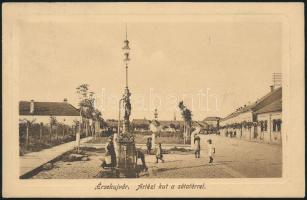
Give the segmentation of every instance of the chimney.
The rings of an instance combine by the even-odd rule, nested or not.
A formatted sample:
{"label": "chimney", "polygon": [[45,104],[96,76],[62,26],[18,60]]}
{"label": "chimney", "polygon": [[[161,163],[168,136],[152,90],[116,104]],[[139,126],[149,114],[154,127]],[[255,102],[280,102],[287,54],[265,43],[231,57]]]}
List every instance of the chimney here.
{"label": "chimney", "polygon": [[65,103],[69,103],[68,102],[67,98],[64,98],[63,102]]}
{"label": "chimney", "polygon": [[274,90],[274,85],[271,85],[270,87],[270,91],[273,92]]}
{"label": "chimney", "polygon": [[33,114],[34,112],[34,100],[31,100],[30,103],[30,113]]}

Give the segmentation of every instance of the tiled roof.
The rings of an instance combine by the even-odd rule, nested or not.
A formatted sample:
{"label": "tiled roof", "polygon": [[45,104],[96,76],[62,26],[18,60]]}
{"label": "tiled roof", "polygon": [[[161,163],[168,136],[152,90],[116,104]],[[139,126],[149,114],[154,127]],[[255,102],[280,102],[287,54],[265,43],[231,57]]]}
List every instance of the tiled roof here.
{"label": "tiled roof", "polygon": [[260,99],[256,102],[255,106],[252,107],[252,110],[255,112],[260,109],[267,105],[272,103],[273,102],[277,100],[281,100],[282,98],[282,88],[280,87],[269,93]]}
{"label": "tiled roof", "polygon": [[34,102],[34,112],[30,114],[30,102],[28,101],[20,101],[19,104],[19,115],[33,115],[52,116],[80,116],[80,114],[79,110],[70,104],[65,102]]}
{"label": "tiled roof", "polygon": [[279,99],[268,105],[267,105],[260,109],[255,112],[257,114],[272,112],[278,112],[282,111],[282,101],[283,100]]}
{"label": "tiled roof", "polygon": [[255,112],[255,113],[259,110],[275,101],[283,99],[282,98],[282,87],[279,87],[272,91],[267,94],[258,100],[251,104],[241,108],[230,114],[224,118],[221,119],[221,121],[229,119],[238,115],[245,112],[250,111]]}

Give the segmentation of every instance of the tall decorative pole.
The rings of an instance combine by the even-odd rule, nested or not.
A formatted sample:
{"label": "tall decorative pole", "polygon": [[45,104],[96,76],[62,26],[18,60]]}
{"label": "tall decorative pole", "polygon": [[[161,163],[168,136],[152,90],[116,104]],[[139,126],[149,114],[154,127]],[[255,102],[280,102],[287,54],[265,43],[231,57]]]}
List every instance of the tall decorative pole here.
{"label": "tall decorative pole", "polygon": [[[130,98],[131,94],[128,87],[128,64],[130,60],[129,54],[130,52],[129,42],[127,38],[127,26],[126,28],[126,38],[124,41],[124,47],[122,48],[124,52],[124,62],[126,70],[125,69],[126,75],[126,84],[123,96],[119,102],[119,118],[118,133],[115,140],[116,144],[115,143],[116,149],[117,163],[116,168],[117,172],[117,176],[132,177],[137,177],[136,164],[136,150],[135,146],[134,137],[130,130],[130,123],[131,107]],[[123,128],[120,134],[120,120],[121,116],[120,113],[122,107],[124,111],[123,122]]]}
{"label": "tall decorative pole", "polygon": [[129,41],[127,38],[127,25],[126,27],[126,38],[124,41],[124,45],[123,49],[124,53],[124,60],[126,71],[126,85],[125,90],[123,96],[124,115],[123,129],[123,133],[125,133],[129,132],[130,124],[129,117],[130,119],[131,111],[131,107],[130,98],[131,94],[128,87],[128,64],[130,60],[130,56],[129,58],[130,52]]}
{"label": "tall decorative pole", "polygon": [[154,116],[155,120],[158,120],[158,111],[156,107],[155,109]]}

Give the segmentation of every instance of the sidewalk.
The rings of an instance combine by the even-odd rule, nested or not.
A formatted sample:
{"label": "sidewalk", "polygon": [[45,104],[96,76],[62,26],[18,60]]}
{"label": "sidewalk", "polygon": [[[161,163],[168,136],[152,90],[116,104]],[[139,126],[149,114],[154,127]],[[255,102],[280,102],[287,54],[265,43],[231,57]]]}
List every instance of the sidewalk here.
{"label": "sidewalk", "polygon": [[[20,156],[20,176],[22,176],[26,174],[52,160],[66,152],[73,149],[76,145],[76,141],[73,141],[47,149],[37,152],[33,152],[23,155],[25,156]],[[92,139],[92,137],[88,137],[80,140],[80,144],[84,143]]]}

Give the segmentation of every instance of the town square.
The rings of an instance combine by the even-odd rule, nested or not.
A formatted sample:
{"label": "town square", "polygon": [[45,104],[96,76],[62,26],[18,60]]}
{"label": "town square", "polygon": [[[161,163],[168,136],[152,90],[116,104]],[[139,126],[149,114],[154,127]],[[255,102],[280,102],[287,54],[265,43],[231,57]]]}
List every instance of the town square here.
{"label": "town square", "polygon": [[[245,39],[262,58],[273,65],[271,73],[263,72],[265,79],[264,88],[254,87],[254,92],[239,79],[231,85],[226,84],[216,74],[220,71],[206,66],[201,69],[183,69],[184,73],[181,79],[188,77],[187,81],[193,85],[207,85],[211,87],[203,88],[192,97],[186,90],[195,91],[193,86],[183,84],[179,89],[172,81],[176,79],[176,75],[155,75],[155,68],[147,68],[144,80],[135,73],[143,73],[133,69],[139,58],[146,62],[146,52],[142,52],[130,37],[134,38],[135,31],[144,28],[143,25],[131,25],[126,23],[117,25],[115,29],[122,30],[122,34],[117,33],[123,41],[120,47],[111,49],[113,50],[105,55],[122,55],[120,60],[111,60],[117,63],[117,85],[114,91],[118,91],[117,96],[110,98],[110,94],[104,93],[108,88],[108,84],[99,91],[94,91],[88,81],[91,77],[80,76],[81,84],[74,86],[74,105],[63,95],[63,101],[48,101],[48,99],[22,99],[19,103],[19,133],[20,179],[83,179],[106,178],[271,178],[282,177],[282,74],[277,64],[264,54],[257,51],[264,44]],[[220,48],[219,34],[224,28],[212,26],[198,31],[208,31],[203,41],[209,56],[216,49]],[[160,49],[149,58],[161,64],[175,64],[177,59],[171,61],[172,55],[167,55],[167,50],[176,51],[177,44],[171,43],[169,47],[162,43],[158,43]],[[272,44],[273,53],[277,47],[273,38],[279,35],[278,26],[273,26],[267,38]],[[193,79],[201,70],[213,77],[210,82],[206,79]],[[134,87],[151,90],[149,95],[134,94]],[[55,29],[50,29],[51,34],[64,34],[66,28],[60,25]],[[173,89],[183,91],[181,95],[168,94],[168,101],[165,92]],[[105,71],[103,66],[97,69],[106,79],[112,68]],[[248,34],[250,24],[240,29],[238,35]],[[168,30],[182,30],[180,24],[168,27],[160,26]],[[230,62],[239,58],[232,58],[225,52],[224,59]],[[161,38],[168,39],[173,36],[166,30]],[[135,85],[134,80],[146,82],[148,86]],[[162,79],[166,80],[164,94],[152,93],[163,91]],[[28,47],[35,52],[38,46],[34,43]],[[150,98],[149,106],[145,106],[145,98]],[[168,73],[161,66],[158,73]],[[223,96],[216,93],[215,87],[219,88]],[[228,97],[234,95],[236,90],[240,98]],[[93,48],[104,45],[103,40]],[[237,57],[243,56],[244,52],[237,52]],[[265,31],[266,25],[257,25]],[[61,38],[55,37],[55,41],[63,42]],[[142,48],[158,48],[151,45]],[[178,34],[178,39],[186,35]],[[247,59],[255,59],[253,54]],[[200,58],[195,58],[197,66]],[[192,31],[199,28],[191,26]],[[113,37],[107,33],[104,37]],[[53,56],[62,56],[56,52]],[[234,75],[237,71],[228,71]],[[207,62],[212,65],[217,61]],[[142,59],[138,53],[145,55]],[[234,44],[227,42],[229,47]],[[225,84],[221,88],[218,84]],[[189,56],[198,56],[190,53]],[[229,111],[220,111],[224,108]],[[143,118],[134,117],[143,115]],[[28,38],[33,36],[25,34]],[[241,104],[236,103],[237,99]]]}

